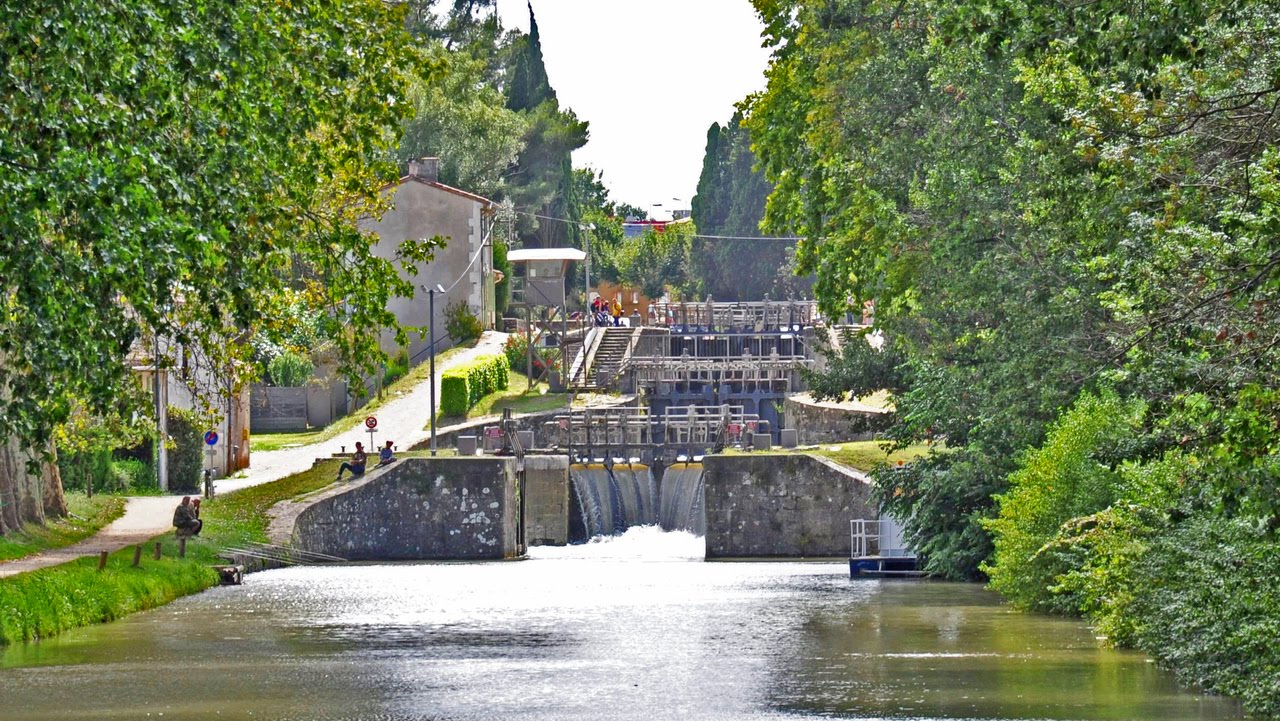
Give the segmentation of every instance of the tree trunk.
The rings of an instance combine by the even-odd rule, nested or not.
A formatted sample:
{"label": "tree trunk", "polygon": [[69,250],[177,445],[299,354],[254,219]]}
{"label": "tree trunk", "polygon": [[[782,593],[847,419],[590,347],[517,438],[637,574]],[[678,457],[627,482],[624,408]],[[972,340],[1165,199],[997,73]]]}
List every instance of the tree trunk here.
{"label": "tree trunk", "polygon": [[[23,449],[17,440],[9,439],[0,446],[0,536],[19,530],[26,523],[43,524],[48,517],[60,517],[66,514],[66,506],[59,472],[51,451],[50,460],[42,459]],[[29,464],[33,459],[36,464],[34,474]]]}

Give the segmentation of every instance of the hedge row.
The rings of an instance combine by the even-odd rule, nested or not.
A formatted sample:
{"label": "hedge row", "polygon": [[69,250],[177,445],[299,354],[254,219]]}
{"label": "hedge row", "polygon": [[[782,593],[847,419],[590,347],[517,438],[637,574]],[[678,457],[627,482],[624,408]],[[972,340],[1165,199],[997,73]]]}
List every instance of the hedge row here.
{"label": "hedge row", "polygon": [[441,387],[441,414],[447,417],[461,417],[481,399],[490,393],[507,388],[509,383],[509,363],[504,355],[483,355],[465,365],[449,369],[442,374]]}

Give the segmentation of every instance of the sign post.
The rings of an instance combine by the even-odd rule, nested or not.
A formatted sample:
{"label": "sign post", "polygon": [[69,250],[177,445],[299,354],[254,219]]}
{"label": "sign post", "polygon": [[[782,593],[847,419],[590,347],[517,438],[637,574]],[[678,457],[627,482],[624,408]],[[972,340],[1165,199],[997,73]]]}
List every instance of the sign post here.
{"label": "sign post", "polygon": [[208,458],[207,464],[204,474],[204,495],[206,499],[212,498],[214,494],[213,483],[213,462],[216,452],[215,448],[219,440],[219,434],[214,430],[209,430],[204,435],[204,441],[206,445],[206,454]]}
{"label": "sign post", "polygon": [[377,419],[373,416],[370,416],[365,419],[364,423],[370,436],[369,445],[369,452],[373,452],[375,447],[374,444],[374,436],[378,423]]}

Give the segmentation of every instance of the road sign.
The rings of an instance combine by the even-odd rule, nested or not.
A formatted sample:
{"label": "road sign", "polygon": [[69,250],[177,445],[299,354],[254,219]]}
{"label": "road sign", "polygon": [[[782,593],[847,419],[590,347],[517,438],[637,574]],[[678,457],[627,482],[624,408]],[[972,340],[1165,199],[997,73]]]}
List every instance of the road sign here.
{"label": "road sign", "polygon": [[219,439],[218,432],[211,430],[204,434],[204,442],[209,446],[213,446],[217,444]]}
{"label": "road sign", "polygon": [[369,416],[364,420],[364,424],[367,428],[372,429],[376,428],[378,424],[377,418],[373,416]]}

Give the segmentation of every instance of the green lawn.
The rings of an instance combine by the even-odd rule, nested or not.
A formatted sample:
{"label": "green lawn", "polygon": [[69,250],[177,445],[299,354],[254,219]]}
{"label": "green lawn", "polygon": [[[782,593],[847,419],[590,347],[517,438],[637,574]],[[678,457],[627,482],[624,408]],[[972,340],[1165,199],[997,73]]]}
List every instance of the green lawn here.
{"label": "green lawn", "polygon": [[0,537],[0,560],[10,560],[45,551],[71,545],[91,536],[124,514],[125,497],[100,494],[90,498],[79,492],[67,492],[66,497],[69,514],[66,518],[55,520],[44,526],[28,526],[20,532]]}
{"label": "green lawn", "polygon": [[[250,444],[251,452],[272,451],[313,444],[331,439],[348,430],[354,425],[354,418],[348,417],[335,421],[325,428],[309,429],[305,431],[256,433],[251,435]],[[429,377],[429,363],[425,362],[413,368],[403,377],[385,388],[381,397],[373,399],[359,410],[359,417],[370,415],[386,402],[395,398],[398,392],[408,391]],[[437,372],[441,369],[440,364],[450,358],[475,346],[475,341],[442,351],[436,355]]]}
{"label": "green lawn", "polygon": [[918,444],[902,449],[887,453],[881,441],[859,441],[836,444],[825,444],[812,452],[830,459],[840,464],[864,471],[869,471],[878,465],[884,463],[894,464],[905,463],[928,454],[933,446]]}
{"label": "green lawn", "polygon": [[437,425],[460,423],[467,420],[501,414],[504,408],[509,408],[516,414],[541,412],[564,408],[568,410],[571,394],[548,393],[546,383],[535,384],[531,390],[526,390],[529,384],[527,376],[514,370],[510,370],[508,389],[489,394],[483,398],[463,417],[450,417],[438,416]]}

